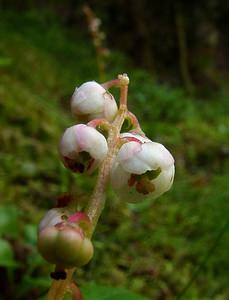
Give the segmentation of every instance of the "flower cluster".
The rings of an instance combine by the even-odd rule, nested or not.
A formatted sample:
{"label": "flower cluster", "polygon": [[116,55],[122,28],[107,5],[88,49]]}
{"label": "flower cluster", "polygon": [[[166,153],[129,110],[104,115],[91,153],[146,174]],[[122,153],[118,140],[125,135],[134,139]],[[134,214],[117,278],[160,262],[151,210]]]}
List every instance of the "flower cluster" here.
{"label": "flower cluster", "polygon": [[[59,154],[64,166],[74,172],[90,174],[100,167],[98,190],[94,191],[90,204],[92,208],[87,210],[87,214],[83,212],[75,212],[70,209],[68,203],[62,208],[59,207],[49,210],[40,223],[38,233],[38,247],[41,254],[48,262],[55,264],[63,269],[81,266],[89,262],[93,254],[93,246],[90,238],[103,206],[102,200],[105,189],[104,185],[109,181],[112,187],[122,200],[129,202],[142,201],[147,195],[153,199],[158,197],[170,189],[173,182],[175,170],[173,157],[170,153],[162,144],[154,142],[147,138],[141,129],[136,116],[127,110],[126,100],[127,96],[128,77],[124,74],[116,79],[101,85],[93,81],[87,82],[76,88],[71,100],[71,109],[74,116],[84,123],[74,125],[66,129],[59,144]],[[107,90],[112,86],[117,86],[121,89],[120,106],[119,110],[114,97]],[[97,197],[95,202],[93,197]]]}
{"label": "flower cluster", "polygon": [[[137,130],[120,134],[119,139],[120,148],[114,161],[111,172],[111,184],[114,190],[125,200],[129,202],[135,202],[144,198],[149,195],[153,198],[159,197],[160,195],[169,190],[172,185],[175,171],[173,158],[169,151],[162,145],[152,141],[146,137],[142,131],[138,133],[138,122],[134,114],[128,113],[125,118],[130,123],[130,128],[137,128]],[[93,81],[82,84],[72,95],[71,107],[73,114],[87,121],[92,121],[87,124],[79,124],[71,127],[66,130],[60,142],[60,152],[61,158],[65,166],[75,172],[94,171],[105,158],[108,152],[107,141],[103,134],[97,130],[113,121],[118,112],[117,105],[113,96],[101,85]],[[94,123],[96,128],[91,127]]]}

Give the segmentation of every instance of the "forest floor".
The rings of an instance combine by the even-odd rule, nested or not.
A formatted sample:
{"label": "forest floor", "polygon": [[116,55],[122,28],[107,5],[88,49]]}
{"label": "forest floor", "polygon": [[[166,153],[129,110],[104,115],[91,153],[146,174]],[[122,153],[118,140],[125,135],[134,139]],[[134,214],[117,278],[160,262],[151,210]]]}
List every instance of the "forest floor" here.
{"label": "forest floor", "polygon": [[[222,88],[209,97],[189,97],[182,89],[156,83],[150,75],[143,71],[132,68],[123,55],[111,52],[107,65],[106,80],[114,78],[120,73],[127,72],[131,80],[129,100],[132,111],[136,113],[147,135],[152,139],[165,145],[173,154],[176,160],[176,174],[173,189],[155,201],[148,200],[139,204],[126,204],[123,199],[118,199],[111,190],[108,194],[107,203],[94,236],[95,254],[92,262],[76,274],[76,280],[85,290],[92,284],[102,286],[122,287],[151,299],[204,299],[226,300],[228,295],[228,260],[229,238],[227,221],[229,212],[228,202],[229,196],[228,184],[229,180],[228,139],[229,134],[228,103],[229,92]],[[56,197],[63,192],[91,193],[94,178],[87,179],[80,175],[73,175],[63,167],[58,157],[57,147],[60,137],[65,129],[76,122],[70,114],[69,100],[76,86],[88,80],[98,80],[96,61],[91,41],[78,32],[72,33],[68,32],[51,16],[42,17],[32,13],[17,16],[14,12],[1,16],[0,39],[0,186],[0,288],[1,292],[0,299],[40,299],[50,285],[49,274],[52,268],[39,255],[36,248],[36,230],[38,222],[47,209],[53,207]]]}

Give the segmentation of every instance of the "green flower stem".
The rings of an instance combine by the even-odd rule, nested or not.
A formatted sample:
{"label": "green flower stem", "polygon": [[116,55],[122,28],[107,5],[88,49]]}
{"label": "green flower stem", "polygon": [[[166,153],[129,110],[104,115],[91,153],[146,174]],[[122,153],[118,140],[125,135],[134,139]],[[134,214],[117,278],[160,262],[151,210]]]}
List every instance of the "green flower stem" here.
{"label": "green flower stem", "polygon": [[86,212],[91,220],[92,223],[91,234],[92,235],[105,204],[105,192],[109,181],[109,177],[112,165],[116,155],[119,148],[119,144],[117,142],[119,138],[120,131],[124,121],[127,114],[127,99],[129,79],[126,81],[127,75],[119,75],[118,79],[120,83],[120,105],[118,113],[115,119],[110,127],[108,141],[108,154],[106,158],[103,162],[100,168],[96,184],[92,195],[90,199],[87,207]]}
{"label": "green flower stem", "polygon": [[[124,121],[127,114],[127,99],[129,79],[127,75],[123,74],[124,75],[119,75],[117,80],[115,80],[115,86],[118,80],[120,91],[120,104],[118,113],[115,119],[111,125],[110,123],[109,135],[107,143],[108,143],[108,155],[100,166],[97,181],[94,190],[90,199],[87,206],[86,211],[92,223],[90,234],[92,236],[100,216],[105,204],[105,192],[107,188],[109,181],[109,177],[112,165],[119,148],[119,137],[120,131]],[[76,268],[67,270],[67,276],[66,280],[53,281],[52,285],[49,291],[47,296],[47,300],[62,300],[66,291],[71,285],[72,280],[72,276]]]}
{"label": "green flower stem", "polygon": [[105,192],[108,184],[110,172],[114,159],[118,150],[118,143],[117,143],[121,127],[125,118],[127,110],[125,107],[121,107],[115,120],[111,126],[108,139],[108,154],[106,158],[103,162],[100,168],[95,188],[91,197],[88,204],[86,211],[92,223],[91,234],[92,235],[102,211],[105,203]]}

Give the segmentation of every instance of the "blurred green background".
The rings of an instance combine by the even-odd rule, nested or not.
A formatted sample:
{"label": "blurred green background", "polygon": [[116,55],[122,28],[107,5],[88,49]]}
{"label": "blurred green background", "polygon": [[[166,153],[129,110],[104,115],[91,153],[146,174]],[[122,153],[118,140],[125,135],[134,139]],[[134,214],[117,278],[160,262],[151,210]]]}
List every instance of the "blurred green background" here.
{"label": "blurred green background", "polygon": [[[95,178],[88,179],[81,175],[74,175],[64,168],[58,158],[57,144],[64,130],[76,122],[70,113],[69,100],[75,87],[88,80],[109,80],[124,72],[128,73],[130,80],[129,107],[138,117],[143,129],[150,138],[165,145],[176,158],[176,176],[172,190],[154,201],[148,201],[135,205],[128,205],[109,191],[106,205],[94,236],[95,254],[93,260],[85,267],[77,271],[75,277],[82,290],[86,300],[110,299],[148,299],[165,300],[169,299],[218,300],[228,300],[228,260],[229,238],[228,230],[229,166],[229,100],[229,58],[229,2],[216,0],[183,2],[179,1],[88,1],[92,11],[85,10],[86,1],[32,1],[0,0],[0,299],[42,299],[50,285],[49,273],[53,269],[39,255],[36,248],[36,227],[43,214],[55,205],[55,200],[62,192],[71,191],[78,195],[91,193]],[[90,33],[90,25],[97,16],[102,22],[96,33]]]}

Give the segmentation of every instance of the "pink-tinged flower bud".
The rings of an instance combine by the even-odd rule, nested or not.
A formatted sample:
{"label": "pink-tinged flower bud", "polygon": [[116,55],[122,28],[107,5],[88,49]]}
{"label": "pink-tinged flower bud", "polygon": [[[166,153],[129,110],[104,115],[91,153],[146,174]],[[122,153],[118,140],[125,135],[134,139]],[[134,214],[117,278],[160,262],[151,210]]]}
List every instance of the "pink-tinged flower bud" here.
{"label": "pink-tinged flower bud", "polygon": [[92,227],[91,221],[87,214],[83,212],[79,212],[79,211],[69,216],[70,217],[66,220],[70,223],[73,223],[78,225],[84,232],[85,236],[88,236],[91,230],[91,225]]}
{"label": "pink-tinged flower bud", "polygon": [[59,148],[60,155],[63,162],[65,166],[75,172],[79,172],[81,173],[85,171],[93,171],[98,164],[106,157],[108,150],[107,142],[104,136],[95,129],[89,126],[83,124],[80,124],[67,128],[62,137]]}
{"label": "pink-tinged flower bud", "polygon": [[93,255],[93,247],[92,243],[84,234],[83,230],[76,224],[64,222],[60,222],[54,226],[49,226],[40,231],[38,235],[38,248],[41,255],[49,262],[60,266],[63,268],[69,268],[83,266],[89,262]]}
{"label": "pink-tinged flower bud", "polygon": [[121,147],[117,155],[116,160],[113,166],[111,174],[111,183],[114,189],[118,191],[128,202],[135,202],[144,198],[147,196],[154,198],[158,197],[171,188],[173,181],[175,170],[173,157],[167,149],[161,144],[152,141],[147,138],[136,134],[125,133],[120,136],[124,143]]}
{"label": "pink-tinged flower bud", "polygon": [[113,120],[118,110],[116,102],[113,96],[101,86],[101,85],[94,81],[90,81],[83,84],[78,88],[76,88],[71,101],[71,109],[73,114],[79,117],[83,117],[87,121],[91,120],[95,118],[106,118],[109,122]]}
{"label": "pink-tinged flower bud", "polygon": [[63,222],[63,221],[68,219],[71,213],[70,210],[63,208],[53,208],[48,211],[41,220],[38,227],[38,232],[42,231],[45,228],[50,226],[54,226],[59,223]]}

